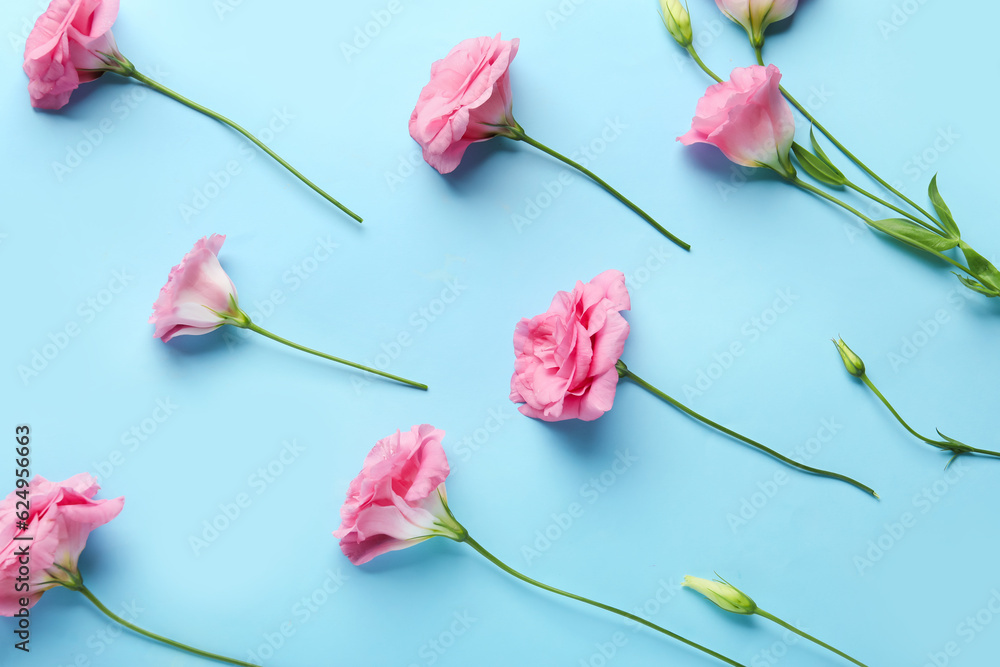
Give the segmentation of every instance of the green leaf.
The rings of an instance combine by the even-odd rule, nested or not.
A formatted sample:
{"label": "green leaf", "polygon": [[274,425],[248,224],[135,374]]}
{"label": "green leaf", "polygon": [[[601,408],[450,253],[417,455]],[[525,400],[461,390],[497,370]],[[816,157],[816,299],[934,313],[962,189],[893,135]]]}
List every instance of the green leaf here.
{"label": "green leaf", "polygon": [[843,174],[819,158],[797,143],[793,143],[792,148],[793,152],[803,168],[810,176],[823,183],[835,187],[844,185],[847,181]]}
{"label": "green leaf", "polygon": [[935,175],[930,183],[929,190],[929,194],[934,207],[941,221],[943,229],[953,238],[960,238],[960,231],[949,208],[940,195],[936,180],[938,175]]}
{"label": "green leaf", "polygon": [[970,271],[984,285],[1000,293],[1000,272],[993,264],[963,241],[960,241],[959,246],[964,254],[968,263]]}
{"label": "green leaf", "polygon": [[886,234],[917,248],[931,252],[943,252],[956,247],[959,243],[959,239],[949,238],[930,231],[908,220],[899,217],[869,222],[872,226]]}
{"label": "green leaf", "polygon": [[846,183],[847,179],[839,169],[837,168],[824,151],[816,139],[814,133],[814,128],[810,127],[810,136],[812,145],[816,155],[826,164],[828,168],[840,177]]}
{"label": "green leaf", "polygon": [[968,278],[959,274],[955,273],[956,277],[969,289],[983,295],[991,298],[1000,297],[1000,291],[993,290],[985,286],[974,280]]}
{"label": "green leaf", "polygon": [[938,429],[936,429],[937,433],[943,438],[952,446],[951,450],[957,453],[967,453],[973,451],[972,447],[961,442],[944,434]]}

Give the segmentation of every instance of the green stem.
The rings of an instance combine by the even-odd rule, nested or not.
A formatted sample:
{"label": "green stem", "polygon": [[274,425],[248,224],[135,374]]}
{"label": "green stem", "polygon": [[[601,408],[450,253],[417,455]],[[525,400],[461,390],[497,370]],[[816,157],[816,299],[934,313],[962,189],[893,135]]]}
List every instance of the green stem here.
{"label": "green stem", "polygon": [[241,134],[257,146],[312,189],[349,216],[358,222],[362,222],[362,218],[339,202],[302,174],[241,126],[228,118],[183,96],[139,72],[128,62],[121,73],[125,76],[129,76],[139,81],[149,87],[193,109],[229,126]]}
{"label": "green stem", "polygon": [[686,49],[687,51],[702,70],[718,83],[722,82],[721,78],[703,62],[693,45],[689,45]]}
{"label": "green stem", "polygon": [[685,250],[690,250],[690,245],[678,238],[663,227],[644,211],[598,176],[588,169],[576,162],[528,136],[518,124],[514,122],[513,126],[508,126],[503,135],[526,143],[557,159],[587,176],[628,207],[674,243]]}
{"label": "green stem", "polygon": [[256,325],[247,318],[247,324],[241,326],[285,345],[341,364],[399,382],[423,390],[428,390],[427,385],[413,381],[350,361],[320,352],[315,350],[295,343],[274,334]]}
{"label": "green stem", "polygon": [[503,571],[522,581],[546,591],[602,609],[643,625],[690,646],[734,667],[745,667],[744,665],[642,618],[615,607],[598,602],[539,582],[513,569],[494,556],[466,533],[463,541]]}
{"label": "green stem", "polygon": [[922,435],[913,429],[901,416],[887,399],[874,384],[866,374],[861,376],[863,382],[880,400],[888,409],[900,424],[911,434],[922,441],[943,450],[949,450],[957,454],[966,453],[973,453],[990,456],[1000,457],[1000,452],[980,449],[967,446],[959,447],[947,442],[933,440]]}
{"label": "green stem", "polygon": [[948,256],[938,251],[935,251],[931,253],[967,274],[973,278],[977,279],[979,278],[966,267]]}
{"label": "green stem", "polygon": [[[791,183],[802,189],[812,193],[833,203],[857,216],[869,225],[874,227],[874,221],[870,218],[851,206],[816,187],[796,177],[792,177],[787,179]],[[919,247],[919,249],[935,256],[974,278],[976,278],[975,274],[968,268],[947,255],[939,251],[924,247]]]}
{"label": "green stem", "polygon": [[766,65],[765,64],[762,53],[763,45],[755,45],[754,48],[756,58],[758,65],[762,66]]}
{"label": "green stem", "polygon": [[192,654],[209,659],[234,665],[249,667],[257,667],[251,663],[246,662],[203,651],[145,630],[120,617],[107,608],[87,587],[81,583],[70,589],[79,591],[102,612],[116,622],[137,633],[159,642]]}
{"label": "green stem", "polygon": [[844,184],[849,188],[865,196],[879,204],[903,216],[909,220],[941,236],[946,236],[939,228],[928,223],[868,191],[862,188],[853,182],[848,181]]}
{"label": "green stem", "polygon": [[850,212],[860,218],[871,226],[873,220],[853,207],[837,198],[805,181],[793,176],[787,180],[802,189],[812,193]]}
{"label": "green stem", "polygon": [[795,99],[785,88],[781,86],[781,91],[786,98],[799,112],[846,156],[873,179],[924,216],[929,220],[936,223],[936,218],[882,178],[852,153],[841,143],[821,124],[810,114],[808,110]]}
{"label": "green stem", "polygon": [[902,426],[911,434],[926,443],[938,446],[940,443],[925,437],[913,429],[902,417],[882,393],[878,389],[866,374],[861,376],[864,383],[881,401],[888,409]]}
{"label": "green stem", "polygon": [[871,488],[849,477],[836,473],[812,467],[798,462],[764,445],[725,427],[705,417],[694,411],[647,382],[635,374],[619,361],[618,364],[619,376],[628,379],[688,415],[721,432],[756,448],[783,462],[788,465],[810,473],[835,479],[848,483],[879,499],[878,494]]}
{"label": "green stem", "polygon": [[816,644],[861,667],[867,667],[865,664],[855,659],[843,652],[800,630],[765,611],[758,608],[755,613],[760,616],[769,620]]}

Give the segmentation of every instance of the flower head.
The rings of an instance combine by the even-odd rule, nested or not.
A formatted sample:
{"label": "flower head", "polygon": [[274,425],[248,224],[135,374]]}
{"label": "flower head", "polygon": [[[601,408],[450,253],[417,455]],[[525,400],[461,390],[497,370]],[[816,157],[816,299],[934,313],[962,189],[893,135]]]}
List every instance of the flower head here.
{"label": "flower head", "polygon": [[619,377],[616,365],[622,355],[630,327],[619,311],[630,310],[630,300],[623,273],[609,269],[588,283],[578,282],[572,292],[557,292],[546,312],[531,319],[521,319],[514,332],[515,368],[511,381],[510,401],[522,404],[518,410],[527,416],[548,421],[575,419],[590,421],[597,419],[612,407]]}
{"label": "flower head", "polygon": [[[72,585],[80,580],[77,563],[91,531],[115,518],[123,508],[124,498],[93,500],[100,487],[92,476],[84,472],[57,484],[37,475],[26,488],[29,507],[26,526],[21,526],[17,513],[23,508],[24,498],[15,491],[0,502],[0,616],[12,616],[23,606],[32,607],[44,592],[58,585]],[[16,587],[24,563],[21,549],[29,544],[30,572],[27,590]],[[32,541],[16,540],[19,536],[31,536]],[[28,605],[21,605],[22,598],[27,598]]]}
{"label": "flower head", "polygon": [[668,31],[678,44],[685,48],[691,45],[693,40],[693,34],[689,12],[684,4],[679,0],[660,0],[662,18]]}
{"label": "flower head", "polygon": [[225,240],[225,235],[214,234],[196,242],[192,250],[184,256],[181,263],[171,269],[168,279],[153,307],[149,322],[156,326],[154,337],[160,338],[165,342],[178,335],[201,335],[211,332],[225,324],[244,325],[250,321],[239,308],[236,288],[220,264],[217,255]]}
{"label": "flower head", "polygon": [[339,539],[342,552],[357,566],[387,552],[407,548],[432,537],[441,536],[461,541],[466,534],[464,529],[454,518],[448,508],[445,482],[450,470],[441,442],[445,432],[424,424],[379,440],[366,458],[361,472],[350,484],[345,502],[341,509],[342,525],[333,535]]}
{"label": "flower head", "polygon": [[690,576],[685,576],[683,585],[700,593],[722,609],[734,613],[746,615],[751,615],[756,612],[757,606],[752,599],[736,588],[723,580],[712,581]]}
{"label": "flower head", "polygon": [[106,71],[118,68],[116,63],[127,62],[118,51],[111,29],[117,17],[119,6],[118,0],[52,0],[47,10],[37,20],[26,41],[23,68],[29,79],[29,91],[32,107],[57,110],[67,104],[73,91],[82,83],[93,81]]}
{"label": "flower head", "polygon": [[509,68],[518,50],[519,40],[503,41],[499,34],[493,38],[485,37],[468,39],[453,48],[447,56],[432,65],[430,82],[423,88],[409,122],[409,133],[422,148],[425,161],[444,175],[457,168],[468,146],[505,133],[506,128],[517,127],[513,117]]}
{"label": "flower head", "polygon": [[731,161],[744,166],[770,168],[789,178],[796,174],[789,155],[794,139],[795,126],[792,110],[780,91],[781,73],[774,65],[733,69],[730,80],[710,86],[700,100],[689,132],[677,139],[684,144],[705,143],[717,146]]}
{"label": "flower head", "polygon": [[864,376],[866,371],[864,361],[841,339],[832,339],[836,346],[844,364],[848,372],[855,377],[860,377]]}
{"label": "flower head", "polygon": [[770,24],[783,20],[791,16],[797,8],[798,0],[716,0],[716,4],[730,19],[739,24],[746,30],[753,46],[758,49],[764,42],[764,33]]}

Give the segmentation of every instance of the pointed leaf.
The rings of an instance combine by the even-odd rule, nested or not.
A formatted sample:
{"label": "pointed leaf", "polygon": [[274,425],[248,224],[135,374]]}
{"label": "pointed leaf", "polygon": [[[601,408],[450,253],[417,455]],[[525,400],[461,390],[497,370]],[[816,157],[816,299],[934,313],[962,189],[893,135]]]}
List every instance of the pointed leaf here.
{"label": "pointed leaf", "polygon": [[846,178],[835,168],[831,169],[829,165],[819,158],[797,143],[793,143],[792,148],[793,152],[803,168],[810,176],[823,183],[832,186],[843,186],[846,182]]}
{"label": "pointed leaf", "polygon": [[891,218],[870,222],[871,226],[899,240],[921,249],[931,252],[941,252],[952,249],[958,245],[958,239],[945,237],[919,226],[908,220],[899,218]]}
{"label": "pointed leaf", "polygon": [[972,447],[961,442],[944,434],[938,429],[936,429],[938,435],[945,439],[949,443],[955,446],[955,450],[952,451],[962,450],[963,452],[972,451]]}
{"label": "pointed leaf", "polygon": [[988,260],[977,252],[964,242],[960,242],[959,245],[963,252],[969,265],[969,269],[983,285],[996,291],[1000,291],[1000,271]]}
{"label": "pointed leaf", "polygon": [[983,295],[991,298],[996,297],[1000,297],[1000,291],[994,290],[983,285],[976,281],[955,273],[956,277],[969,289]]}
{"label": "pointed leaf", "polygon": [[816,155],[835,173],[839,175],[844,181],[846,183],[846,178],[841,171],[837,168],[824,151],[816,139],[813,126],[810,129],[810,136],[812,145]]}
{"label": "pointed leaf", "polygon": [[960,455],[970,453],[974,451],[974,448],[943,434],[939,429],[936,429],[937,433],[948,442],[938,445],[951,451],[953,455],[945,466],[946,470]]}
{"label": "pointed leaf", "polygon": [[953,238],[960,239],[960,231],[949,208],[940,195],[936,181],[937,175],[932,178],[929,188],[929,194],[934,207],[941,221],[944,230]]}

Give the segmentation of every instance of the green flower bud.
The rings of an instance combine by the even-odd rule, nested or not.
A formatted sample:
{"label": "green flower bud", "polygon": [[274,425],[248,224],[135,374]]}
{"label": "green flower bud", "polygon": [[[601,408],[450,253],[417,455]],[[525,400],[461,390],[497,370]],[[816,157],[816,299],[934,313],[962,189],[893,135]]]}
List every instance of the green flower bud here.
{"label": "green flower bud", "polygon": [[689,47],[693,41],[693,35],[689,13],[686,7],[678,0],[660,0],[663,21],[668,31],[679,44],[685,48]]}
{"label": "green flower bud", "polygon": [[865,375],[865,365],[861,358],[852,350],[848,346],[842,339],[832,339],[836,345],[847,371],[852,375],[859,378]]}
{"label": "green flower bud", "polygon": [[746,615],[753,615],[757,610],[757,604],[745,594],[725,581],[712,581],[690,576],[685,576],[683,585],[700,593],[722,609],[734,613]]}

